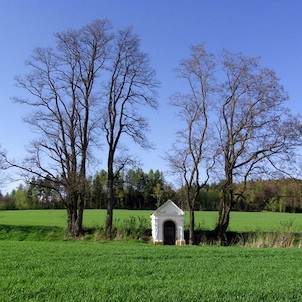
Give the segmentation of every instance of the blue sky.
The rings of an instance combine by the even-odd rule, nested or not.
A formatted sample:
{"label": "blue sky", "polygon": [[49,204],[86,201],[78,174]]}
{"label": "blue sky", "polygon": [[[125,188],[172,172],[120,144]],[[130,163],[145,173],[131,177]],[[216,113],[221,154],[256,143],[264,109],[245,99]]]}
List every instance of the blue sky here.
{"label": "blue sky", "polygon": [[[188,57],[190,45],[205,42],[208,50],[218,54],[223,48],[249,56],[262,56],[261,63],[275,70],[291,99],[290,106],[295,113],[302,113],[302,1],[298,0],[225,0],[221,1],[209,0],[155,0],[151,1],[137,0],[47,0],[10,0],[0,2],[0,104],[1,108],[0,129],[0,143],[12,158],[19,159],[25,154],[24,149],[33,136],[27,124],[22,123],[22,116],[26,115],[26,108],[11,101],[11,97],[20,95],[22,92],[14,86],[14,76],[26,73],[24,62],[29,56],[34,48],[40,46],[52,46],[54,42],[53,33],[72,28],[77,28],[98,18],[110,20],[116,29],[132,26],[135,32],[140,36],[143,50],[150,55],[152,65],[157,73],[157,79],[162,83],[158,93],[159,110],[156,112],[148,110],[144,113],[149,116],[151,129],[150,138],[156,145],[156,149],[148,152],[133,147],[132,152],[140,156],[145,172],[152,168],[164,171],[168,169],[162,157],[170,147],[175,138],[175,132],[180,128],[175,113],[168,105],[169,97],[183,86],[173,72],[179,61]],[[97,155],[105,164],[106,159],[101,151]],[[13,188],[13,183],[0,190],[4,192]]]}

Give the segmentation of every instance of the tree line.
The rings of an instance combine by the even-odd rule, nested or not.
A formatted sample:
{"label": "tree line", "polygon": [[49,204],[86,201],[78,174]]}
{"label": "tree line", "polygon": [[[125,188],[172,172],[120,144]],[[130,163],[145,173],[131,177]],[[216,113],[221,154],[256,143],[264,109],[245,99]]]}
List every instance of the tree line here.
{"label": "tree line", "polygon": [[[122,209],[139,210],[155,209],[168,199],[175,197],[175,192],[165,179],[162,172],[158,170],[154,171],[151,169],[147,174],[140,168],[136,169],[129,169],[126,173],[122,173],[116,178],[114,186],[114,195],[116,202],[116,208]],[[60,197],[59,191],[52,188],[56,185],[51,183],[51,179],[46,180],[41,178],[32,178],[30,182],[25,185],[21,184],[9,194],[4,196],[0,194],[0,209],[53,209],[64,208],[65,206]],[[108,202],[108,174],[104,169],[87,179],[87,187],[85,209],[106,209]]]}
{"label": "tree line", "polygon": [[[260,180],[250,181],[246,183],[234,183],[234,190],[235,202],[233,210],[237,211],[253,211],[257,212],[264,211],[280,212],[301,213],[302,211],[302,181],[297,179],[281,179],[279,180]],[[197,200],[196,210],[219,210],[220,202],[222,191],[222,183],[214,183],[201,190]]]}
{"label": "tree line", "polygon": [[[135,170],[131,169],[126,173],[121,175],[115,185],[115,190],[116,208],[120,209],[139,210],[154,210],[167,200],[171,199],[177,203],[182,209],[189,211],[190,207],[186,202],[185,196],[186,188],[184,187],[177,189],[173,188],[165,179],[162,172],[150,170],[147,174],[140,168]],[[264,211],[302,213],[302,181],[295,179],[283,179],[279,180],[262,180],[250,181],[246,184],[240,183],[234,185],[234,194],[237,199],[234,208],[235,211]],[[46,180],[40,179],[32,182],[26,185],[20,185],[8,194],[4,195],[0,194],[0,210],[45,209],[63,209],[64,205],[55,190],[47,189],[44,185],[39,186],[37,183],[41,183]],[[86,209],[106,209],[108,200],[107,197],[107,173],[104,169],[88,179],[88,186],[89,190],[85,206]],[[213,183],[201,189],[196,200],[195,210],[204,211],[218,211],[221,197],[221,183]]]}

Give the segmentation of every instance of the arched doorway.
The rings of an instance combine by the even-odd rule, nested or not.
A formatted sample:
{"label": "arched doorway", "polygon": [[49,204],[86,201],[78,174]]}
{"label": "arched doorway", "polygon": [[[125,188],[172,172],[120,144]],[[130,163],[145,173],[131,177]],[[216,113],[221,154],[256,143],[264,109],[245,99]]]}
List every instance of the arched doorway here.
{"label": "arched doorway", "polygon": [[176,237],[176,227],[174,222],[170,220],[164,222],[164,244],[167,245],[175,245]]}

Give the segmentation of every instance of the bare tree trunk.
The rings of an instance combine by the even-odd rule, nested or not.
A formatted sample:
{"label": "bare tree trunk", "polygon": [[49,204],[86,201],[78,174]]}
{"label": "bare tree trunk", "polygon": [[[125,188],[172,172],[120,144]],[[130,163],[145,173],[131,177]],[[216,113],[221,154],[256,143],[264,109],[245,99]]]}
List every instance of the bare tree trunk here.
{"label": "bare tree trunk", "polygon": [[108,162],[108,196],[107,211],[105,224],[105,228],[107,233],[111,233],[113,223],[113,219],[114,199],[114,181],[113,162],[113,157],[110,153],[109,155]]}
{"label": "bare tree trunk", "polygon": [[77,196],[77,194],[72,194],[72,197],[69,197],[69,201],[70,200],[67,204],[67,230],[70,236],[74,237],[78,237],[84,235],[84,231],[82,227],[83,217],[84,206],[84,202],[85,201],[81,200],[81,196]]}
{"label": "bare tree trunk", "polygon": [[195,242],[195,217],[194,208],[193,210],[190,206],[189,215],[190,215],[189,219],[190,221],[189,234],[189,245],[193,245]]}
{"label": "bare tree trunk", "polygon": [[[199,192],[199,188],[197,185],[197,188],[192,188],[188,183],[187,185],[187,201],[189,209],[189,245],[194,245],[195,241],[195,203],[196,203]],[[196,190],[195,191],[195,192],[192,191]],[[193,193],[193,197],[192,195]]]}
{"label": "bare tree trunk", "polygon": [[230,219],[230,212],[234,201],[233,186],[233,171],[229,170],[231,171],[226,172],[226,176],[227,178],[223,185],[220,205],[219,214],[217,225],[215,229],[218,240],[221,240],[220,241],[223,246],[226,242],[226,232],[228,228]]}
{"label": "bare tree trunk", "polygon": [[226,237],[226,232],[228,228],[230,219],[231,204],[228,192],[223,192],[223,195],[222,200],[220,204],[220,209],[218,221],[215,232],[216,230],[217,237],[223,245],[225,243]]}
{"label": "bare tree trunk", "polygon": [[77,222],[78,214],[76,210],[73,206],[69,206],[67,210],[68,214],[68,225],[67,230],[70,236],[72,237],[76,237],[80,236],[79,228]]}
{"label": "bare tree trunk", "polygon": [[110,234],[112,230],[113,220],[113,209],[111,205],[109,205],[107,206],[106,223],[106,231],[109,235]]}
{"label": "bare tree trunk", "polygon": [[79,236],[84,235],[83,224],[83,215],[85,204],[85,200],[86,192],[83,193],[85,194],[82,194],[79,196],[78,209],[77,225],[77,229]]}

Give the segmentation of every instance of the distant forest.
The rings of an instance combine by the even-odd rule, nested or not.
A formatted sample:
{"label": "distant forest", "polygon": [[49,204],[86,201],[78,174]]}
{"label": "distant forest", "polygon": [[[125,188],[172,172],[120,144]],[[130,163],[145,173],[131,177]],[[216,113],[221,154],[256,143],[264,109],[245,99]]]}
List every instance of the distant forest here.
{"label": "distant forest", "polygon": [[[147,174],[141,168],[134,170],[128,170],[126,174],[121,174],[117,179],[115,183],[116,208],[123,209],[146,210],[155,209],[168,199],[171,199],[184,209],[188,208],[186,202],[184,189],[182,188],[175,190],[171,184],[167,183],[162,172],[150,170]],[[283,179],[281,180],[257,180],[248,182],[246,185],[240,183],[235,185],[235,197],[233,209],[239,211],[262,211],[291,212],[293,213],[302,212],[302,181],[295,179]],[[37,179],[33,178],[31,182],[25,185],[21,185],[9,194],[3,195],[0,192],[0,210],[7,210],[30,209],[55,209],[64,208],[64,205],[60,198],[59,192],[60,188],[53,189],[54,185],[47,182],[51,180]],[[88,191],[85,208],[90,209],[106,209],[107,205],[107,172],[102,170],[88,179]],[[221,186],[219,183],[212,183],[201,190],[195,210],[205,210],[210,211],[219,209]]]}

